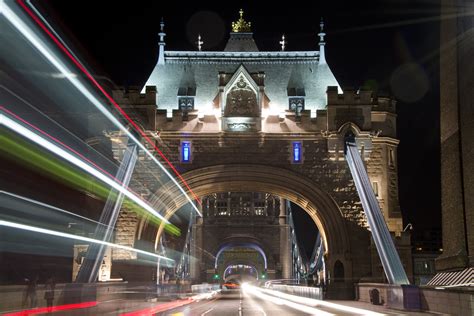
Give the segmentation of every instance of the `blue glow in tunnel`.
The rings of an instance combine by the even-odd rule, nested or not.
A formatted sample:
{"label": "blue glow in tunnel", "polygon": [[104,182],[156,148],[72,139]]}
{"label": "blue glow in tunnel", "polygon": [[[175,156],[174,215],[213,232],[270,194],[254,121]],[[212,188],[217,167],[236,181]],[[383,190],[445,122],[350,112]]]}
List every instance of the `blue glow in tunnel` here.
{"label": "blue glow in tunnel", "polygon": [[238,247],[245,248],[250,248],[255,250],[260,253],[264,261],[264,265],[265,271],[267,268],[267,258],[265,254],[265,253],[261,247],[253,243],[245,243],[241,242],[243,243],[229,243],[225,244],[220,248],[215,257],[215,269],[217,269],[218,264],[218,260],[220,256],[224,251],[229,249]]}

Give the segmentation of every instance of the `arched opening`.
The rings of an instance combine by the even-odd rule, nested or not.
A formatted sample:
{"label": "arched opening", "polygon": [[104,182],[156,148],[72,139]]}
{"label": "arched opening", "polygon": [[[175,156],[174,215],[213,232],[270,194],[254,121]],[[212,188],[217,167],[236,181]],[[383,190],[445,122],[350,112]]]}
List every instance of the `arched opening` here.
{"label": "arched opening", "polygon": [[[296,204],[306,211],[315,223],[324,240],[326,251],[332,254],[342,254],[349,249],[349,242],[344,220],[342,214],[334,200],[326,193],[317,188],[314,184],[303,176],[281,168],[259,165],[219,165],[190,171],[182,175],[197,196],[203,196],[218,192],[247,192],[251,191],[256,192],[263,191],[279,196]],[[170,218],[177,210],[188,202],[186,198],[178,192],[177,188],[171,184],[165,185],[155,194],[155,198],[150,204],[164,205],[161,209],[166,209],[165,217]],[[164,224],[162,224],[156,236],[158,237],[162,234]]]}
{"label": "arched opening", "polygon": [[339,260],[337,260],[334,265],[334,282],[344,282],[345,278],[345,274],[344,267],[343,263]]}
{"label": "arched opening", "polygon": [[291,202],[291,208],[294,226],[295,231],[300,248],[303,253],[307,263],[308,263],[307,280],[308,284],[316,286],[326,284],[327,278],[324,255],[325,250],[322,241],[321,236],[316,225],[311,220],[311,218],[301,207]]}
{"label": "arched opening", "polygon": [[347,130],[344,136],[344,154],[346,154],[347,150],[347,144],[350,143],[355,143],[355,135],[352,129],[348,129],[350,130]]}
{"label": "arched opening", "polygon": [[259,272],[257,268],[253,265],[240,263],[241,264],[231,264],[227,266],[224,270],[223,277],[223,282],[232,282],[236,283],[249,282],[254,281],[259,279]]}
{"label": "arched opening", "polygon": [[[351,277],[352,270],[350,262],[347,258],[350,253],[350,243],[345,221],[335,201],[326,193],[321,190],[312,182],[301,175],[286,169],[262,165],[219,165],[192,170],[182,175],[197,196],[206,196],[218,192],[266,192],[278,196],[299,206],[309,215],[317,227],[324,245],[324,257],[328,268],[334,267],[334,261],[340,260],[347,264],[345,274]],[[166,206],[165,218],[169,218],[181,207],[188,202],[173,186],[164,185],[155,195],[157,200]],[[158,241],[163,231],[163,224],[156,233],[156,241]]]}
{"label": "arched opening", "polygon": [[252,243],[230,243],[228,244],[224,244],[219,250],[216,255],[214,268],[218,270],[219,261],[221,258],[222,260],[221,255],[227,250],[238,248],[243,249],[253,249],[256,253],[260,255],[260,257],[263,262],[263,266],[266,271],[268,265],[267,258],[264,251],[263,250],[259,245]]}

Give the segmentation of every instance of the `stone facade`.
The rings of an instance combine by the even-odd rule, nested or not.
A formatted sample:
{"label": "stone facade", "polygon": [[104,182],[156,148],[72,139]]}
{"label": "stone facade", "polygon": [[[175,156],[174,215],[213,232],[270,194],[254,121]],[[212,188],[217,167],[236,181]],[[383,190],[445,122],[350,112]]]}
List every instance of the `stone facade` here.
{"label": "stone facade", "polygon": [[[462,16],[458,18],[441,21],[440,38],[440,132],[441,154],[441,193],[442,213],[443,253],[436,262],[436,270],[455,270],[474,265],[474,141],[474,110],[473,105],[474,93],[472,87],[474,83],[474,70],[472,60],[474,52],[474,35],[472,31],[473,24],[472,19]],[[468,1],[456,1],[446,0],[442,2],[442,15],[451,10],[460,8],[460,15],[468,6]],[[460,41],[455,39],[462,37]]]}
{"label": "stone facade", "polygon": [[[326,110],[318,110],[317,118],[311,118],[307,110],[302,112],[301,120],[295,119],[295,112],[287,111],[285,117],[268,115],[262,118],[262,130],[271,132],[229,132],[221,131],[220,117],[213,116],[198,117],[197,113],[190,113],[185,121],[180,111],[176,110],[171,118],[166,118],[166,113],[155,109],[146,121],[151,122],[155,121],[160,128],[158,133],[144,125],[151,135],[156,135],[156,144],[177,167],[195,192],[200,192],[186,176],[195,172],[205,174],[205,170],[217,166],[227,168],[250,164],[259,170],[264,166],[287,172],[321,190],[334,204],[342,219],[341,227],[336,228],[327,223],[316,223],[330,240],[336,229],[342,230],[349,240],[344,249],[332,254],[328,262],[342,259],[348,278],[357,280],[373,277],[378,280],[382,279],[381,271],[372,267],[378,262],[376,253],[373,260],[364,254],[370,251],[370,245],[366,219],[344,156],[344,141],[347,133],[352,132],[362,155],[388,225],[394,236],[400,236],[402,229],[402,219],[398,201],[397,152],[395,102],[389,98],[372,96],[371,92],[348,89],[340,95],[336,88],[328,88],[328,105]],[[194,231],[196,243],[206,239],[206,244],[212,244],[211,236],[220,236],[218,231],[227,228],[198,225]],[[409,238],[397,238],[396,243],[404,249],[402,259],[409,274],[411,270],[411,257],[405,250],[409,248]],[[180,161],[180,146],[183,141],[190,141],[192,161],[188,163]],[[302,143],[302,159],[300,163],[292,162],[292,144],[295,140]],[[129,94],[138,93],[130,90],[126,95],[117,90],[114,97],[119,100],[147,100],[147,97],[138,98]],[[270,185],[259,184],[254,191],[263,191],[278,195],[279,191],[272,191]],[[135,176],[145,182],[150,176],[148,172],[138,169]],[[210,269],[205,259],[194,275],[200,275]],[[205,193],[228,191],[223,185],[215,184],[215,188]],[[123,237],[129,226],[118,226],[118,234]],[[308,206],[302,199],[289,199],[304,208]],[[153,163],[145,158],[141,163],[150,171]],[[323,208],[316,210],[316,217],[322,214],[328,211]],[[245,191],[245,185],[237,185],[238,190]],[[360,116],[353,122],[351,118],[354,113]],[[133,103],[126,110],[133,114]],[[177,210],[178,205],[168,206]],[[277,275],[283,272],[275,269]],[[151,88],[148,93],[155,93]]]}
{"label": "stone facade", "polygon": [[[395,101],[389,98],[374,96],[371,91],[341,90],[325,59],[324,34],[321,30],[320,50],[308,52],[261,52],[252,45],[253,38],[251,31],[241,38],[254,48],[240,51],[204,52],[160,51],[160,59],[142,90],[134,89],[113,91],[113,97],[133,119],[137,119],[148,135],[182,175],[198,197],[221,192],[266,192],[300,205],[312,217],[320,232],[326,247],[325,261],[329,271],[333,270],[335,264],[342,265],[345,278],[340,288],[351,288],[354,281],[372,276],[370,252],[370,237],[366,219],[344,154],[346,139],[352,136],[360,151],[389,229],[399,238],[402,231],[402,219],[398,199],[397,152]],[[233,238],[238,234],[254,239],[276,257],[270,260],[275,275],[288,276],[290,255],[285,249],[288,232],[283,223],[260,223],[256,221],[251,225],[240,226],[236,223],[213,223],[205,220],[196,222],[193,232],[194,242],[211,252],[217,251],[220,239]],[[169,218],[181,207],[188,202],[171,182],[164,183],[158,172],[149,172],[156,167],[152,161],[143,158],[133,177],[147,189],[137,189]],[[209,264],[195,247],[193,256],[199,258],[192,271],[197,281],[207,279],[211,270]],[[153,236],[153,228],[147,228],[146,219],[136,224],[135,239],[142,239],[144,235]],[[136,219],[120,218],[127,225],[117,226],[117,236],[133,238],[126,231],[136,223]],[[114,133],[115,144],[124,135]],[[404,247],[409,239],[397,238]],[[411,267],[411,258],[404,263]],[[186,157],[182,154],[186,143]],[[161,228],[154,236],[161,236]],[[121,238],[120,242],[132,243]],[[272,242],[266,245],[272,235]]]}

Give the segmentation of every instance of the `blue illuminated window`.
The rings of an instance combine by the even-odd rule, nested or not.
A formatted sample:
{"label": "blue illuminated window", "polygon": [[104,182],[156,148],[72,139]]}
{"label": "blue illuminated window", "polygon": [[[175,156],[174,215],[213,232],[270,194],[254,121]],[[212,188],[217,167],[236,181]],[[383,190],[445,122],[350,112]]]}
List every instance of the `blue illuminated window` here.
{"label": "blue illuminated window", "polygon": [[181,161],[184,162],[190,162],[191,160],[191,145],[189,141],[183,141],[181,144]]}
{"label": "blue illuminated window", "polygon": [[299,142],[293,142],[292,159],[294,163],[300,163],[302,160],[302,147],[301,142],[297,141]]}

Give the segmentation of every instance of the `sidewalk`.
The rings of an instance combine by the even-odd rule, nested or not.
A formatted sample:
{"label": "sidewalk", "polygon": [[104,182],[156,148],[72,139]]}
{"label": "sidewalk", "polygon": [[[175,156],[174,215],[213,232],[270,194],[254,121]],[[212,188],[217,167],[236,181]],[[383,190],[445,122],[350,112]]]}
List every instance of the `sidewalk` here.
{"label": "sidewalk", "polygon": [[424,315],[422,316],[431,315],[450,315],[448,314],[437,313],[429,312],[413,312],[390,309],[383,305],[374,305],[370,303],[358,301],[331,300],[326,300],[329,302],[352,307],[360,308],[377,312],[381,313],[397,315]]}

